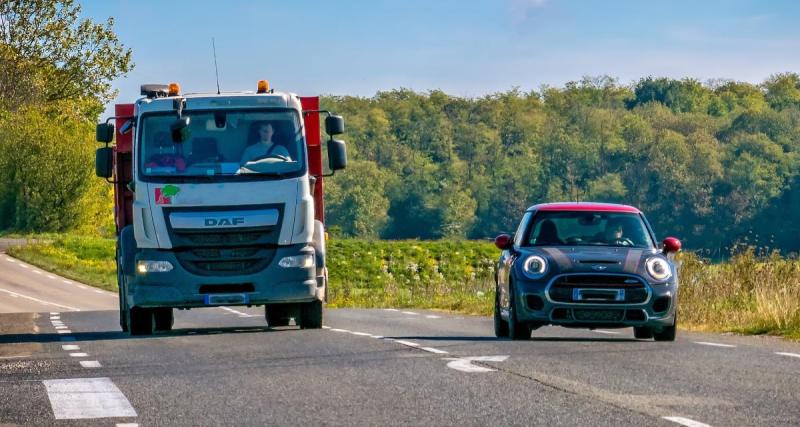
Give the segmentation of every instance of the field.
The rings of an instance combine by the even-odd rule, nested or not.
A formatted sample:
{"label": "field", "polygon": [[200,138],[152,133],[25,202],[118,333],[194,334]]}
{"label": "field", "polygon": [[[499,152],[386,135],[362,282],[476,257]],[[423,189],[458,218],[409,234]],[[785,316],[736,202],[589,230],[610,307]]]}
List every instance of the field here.
{"label": "field", "polygon": [[[492,243],[460,240],[446,241],[420,241],[336,240],[328,242],[329,270],[330,274],[329,307],[384,307],[437,309],[482,315],[491,315],[494,295],[494,265],[498,252]],[[773,254],[759,255],[747,248],[723,263],[711,264],[692,253],[680,254],[680,323],[683,328],[712,331],[727,331],[751,334],[769,333],[800,339],[800,262]],[[10,249],[12,255],[54,272],[104,289],[115,290],[114,240],[74,235],[48,235],[39,237],[38,243]]]}

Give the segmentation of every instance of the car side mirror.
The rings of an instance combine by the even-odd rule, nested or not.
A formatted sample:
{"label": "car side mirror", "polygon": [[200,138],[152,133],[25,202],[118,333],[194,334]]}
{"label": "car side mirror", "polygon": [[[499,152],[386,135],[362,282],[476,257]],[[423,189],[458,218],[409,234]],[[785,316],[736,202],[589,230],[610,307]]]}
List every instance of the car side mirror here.
{"label": "car side mirror", "polygon": [[495,244],[498,249],[505,250],[513,248],[513,237],[508,234],[499,234],[495,239]]}
{"label": "car side mirror", "polygon": [[329,166],[332,171],[342,170],[346,168],[347,163],[346,146],[345,142],[340,140],[331,139],[327,141],[327,146],[329,161]]}
{"label": "car side mirror", "polygon": [[113,147],[103,147],[96,150],[96,157],[95,161],[96,175],[99,177],[109,179],[113,174]]}
{"label": "car side mirror", "polygon": [[344,133],[344,121],[342,117],[337,115],[328,115],[325,120],[325,125],[326,133],[331,136],[338,135]]}
{"label": "car side mirror", "polygon": [[113,141],[114,133],[114,125],[110,123],[99,123],[96,127],[96,139],[98,142],[109,143]]}
{"label": "car side mirror", "polygon": [[170,125],[170,130],[172,141],[175,143],[180,143],[184,142],[189,139],[190,135],[189,125],[191,121],[190,122],[190,117],[180,117]]}
{"label": "car side mirror", "polygon": [[682,246],[680,240],[674,237],[668,237],[663,240],[662,246],[664,254],[672,254],[676,253],[680,251]]}

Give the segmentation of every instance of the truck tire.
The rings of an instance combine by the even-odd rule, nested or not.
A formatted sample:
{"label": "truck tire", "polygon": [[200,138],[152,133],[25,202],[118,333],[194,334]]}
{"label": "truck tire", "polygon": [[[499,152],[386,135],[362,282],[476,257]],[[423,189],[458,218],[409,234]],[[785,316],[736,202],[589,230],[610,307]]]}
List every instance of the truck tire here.
{"label": "truck tire", "polygon": [[154,318],[154,331],[171,331],[174,324],[174,314],[172,308],[166,307],[168,308],[160,308],[152,309]]}
{"label": "truck tire", "polygon": [[301,304],[300,315],[300,320],[299,324],[302,329],[318,329],[322,328],[323,316],[323,306],[321,301],[317,300],[312,302]]}
{"label": "truck tire", "polygon": [[272,304],[270,305],[265,305],[265,317],[269,327],[280,327],[289,325],[290,315],[289,304]]}
{"label": "truck tire", "polygon": [[152,335],[155,328],[154,310],[150,309],[138,307],[132,307],[127,311],[128,317],[129,331],[131,335]]}
{"label": "truck tire", "polygon": [[122,332],[128,332],[129,330],[125,294],[125,276],[122,272],[120,261],[120,255],[119,241],[117,241],[116,249],[117,271],[118,297],[119,301],[119,322]]}

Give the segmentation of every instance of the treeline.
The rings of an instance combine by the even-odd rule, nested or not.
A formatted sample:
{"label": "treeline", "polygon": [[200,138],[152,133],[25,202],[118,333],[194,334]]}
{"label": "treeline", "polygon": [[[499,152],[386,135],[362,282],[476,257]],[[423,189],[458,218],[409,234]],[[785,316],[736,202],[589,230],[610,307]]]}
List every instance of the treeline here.
{"label": "treeline", "polygon": [[735,241],[789,252],[800,251],[800,75],[790,73],[774,75],[759,85],[727,80],[704,84],[692,79],[645,78],[629,86],[608,77],[591,78],[530,92],[515,90],[472,99],[449,96],[439,90],[421,94],[408,90],[383,91],[370,98],[342,96],[325,97],[324,107],[346,116],[351,164],[346,171],[327,181],[327,215],[331,230],[346,236],[377,238],[486,238],[502,231],[513,231],[524,209],[534,203],[572,200],[628,203],[643,209],[661,237],[675,234],[690,248],[706,248],[713,254],[724,254]]}
{"label": "treeline", "polygon": [[123,47],[112,30],[113,20],[100,24],[80,18],[80,7],[71,0],[3,0],[0,4],[0,230],[31,231],[58,231],[77,230],[91,233],[110,232],[112,213],[111,187],[94,176],[94,127],[104,103],[116,96],[109,83],[112,79],[129,71],[132,66],[130,50]]}

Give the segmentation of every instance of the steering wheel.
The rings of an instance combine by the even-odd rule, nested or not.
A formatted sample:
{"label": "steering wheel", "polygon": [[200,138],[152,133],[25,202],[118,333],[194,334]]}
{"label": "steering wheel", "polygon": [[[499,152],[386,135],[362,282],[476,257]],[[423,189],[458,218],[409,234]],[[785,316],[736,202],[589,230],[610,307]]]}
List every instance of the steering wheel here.
{"label": "steering wheel", "polygon": [[268,155],[264,155],[256,157],[248,161],[248,163],[251,162],[255,162],[269,158],[275,158],[280,159],[284,161],[290,161],[290,157],[282,155],[273,153],[273,154]]}
{"label": "steering wheel", "polygon": [[624,238],[616,239],[614,242],[615,245],[624,246],[634,246],[634,244],[632,240],[626,237],[622,237]]}

